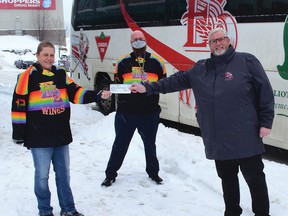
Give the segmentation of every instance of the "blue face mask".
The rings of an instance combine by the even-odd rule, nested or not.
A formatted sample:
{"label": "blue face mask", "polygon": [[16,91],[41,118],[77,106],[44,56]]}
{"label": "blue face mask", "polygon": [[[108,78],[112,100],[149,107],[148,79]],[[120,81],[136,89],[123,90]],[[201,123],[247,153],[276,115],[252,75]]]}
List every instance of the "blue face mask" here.
{"label": "blue face mask", "polygon": [[137,49],[141,49],[145,47],[146,45],[146,41],[142,40],[137,40],[131,43],[132,48]]}

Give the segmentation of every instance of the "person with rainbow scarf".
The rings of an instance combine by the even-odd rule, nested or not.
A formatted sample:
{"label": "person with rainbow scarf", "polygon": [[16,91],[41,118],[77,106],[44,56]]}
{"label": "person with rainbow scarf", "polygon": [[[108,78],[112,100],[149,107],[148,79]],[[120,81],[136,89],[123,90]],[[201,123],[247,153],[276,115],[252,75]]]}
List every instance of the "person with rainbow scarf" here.
{"label": "person with rainbow scarf", "polygon": [[56,178],[57,193],[61,209],[60,216],[84,216],[76,210],[70,184],[70,168],[69,145],[72,141],[72,137],[70,125],[70,102],[77,104],[83,104],[95,102],[99,102],[110,97],[111,91],[99,91],[99,92],[87,90],[76,84],[72,79],[67,76],[65,69],[53,65],[55,58],[55,46],[50,42],[43,41],[38,46],[36,56],[38,61],[31,66],[25,71],[17,76],[18,77],[12,100],[12,125],[13,129],[12,138],[15,143],[20,144],[24,143],[24,146],[31,150],[35,169],[34,184],[34,191],[38,202],[39,216],[53,216],[53,208],[50,203],[51,199],[51,194],[48,184],[50,165],[52,161]]}

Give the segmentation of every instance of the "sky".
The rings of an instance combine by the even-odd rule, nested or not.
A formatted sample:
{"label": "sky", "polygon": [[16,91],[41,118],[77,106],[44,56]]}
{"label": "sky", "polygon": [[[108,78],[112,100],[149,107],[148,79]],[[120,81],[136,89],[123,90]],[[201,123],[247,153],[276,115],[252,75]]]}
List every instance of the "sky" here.
{"label": "sky", "polygon": [[[201,137],[183,133],[160,124],[156,139],[157,151],[160,167],[159,174],[164,180],[162,185],[158,185],[149,179],[145,171],[145,162],[143,146],[140,136],[135,132],[129,149],[116,181],[111,187],[101,187],[101,183],[105,177],[105,170],[114,139],[114,122],[115,112],[105,116],[93,109],[94,104],[82,105],[72,105],[71,125],[74,142],[70,144],[71,176],[71,185],[77,210],[87,216],[148,216],[223,216],[224,206],[222,195],[221,183],[216,173],[214,162],[205,158],[203,143]],[[30,151],[20,145],[13,144],[10,136],[12,132],[10,114],[12,97],[17,75],[23,71],[13,66],[14,60],[25,56],[17,56],[8,52],[0,51],[0,102],[1,106],[0,119],[0,203],[1,215],[10,216],[36,216],[38,212],[36,199],[33,191],[34,177],[34,170],[32,158]],[[288,166],[264,159],[266,177],[268,186],[272,216],[287,216],[288,208]],[[13,50],[16,46],[20,49],[35,49],[39,42],[28,36],[0,36],[0,49]],[[253,216],[251,208],[251,200],[248,188],[240,172],[241,205],[243,209],[243,216]],[[57,198],[55,183],[55,176],[51,167],[49,183],[52,196],[51,204],[54,208],[54,214],[59,216],[60,210]],[[30,52],[25,58],[34,57]]]}
{"label": "sky", "polygon": [[71,12],[73,0],[63,0],[63,4],[64,16],[64,20],[65,24],[69,24],[68,25],[70,24],[71,16]]}
{"label": "sky", "polygon": [[[64,18],[65,28],[68,29],[68,34],[70,34],[71,22],[71,12],[72,8],[73,0],[63,0],[63,12]],[[69,53],[70,51],[70,37],[67,37],[66,40],[66,47]]]}

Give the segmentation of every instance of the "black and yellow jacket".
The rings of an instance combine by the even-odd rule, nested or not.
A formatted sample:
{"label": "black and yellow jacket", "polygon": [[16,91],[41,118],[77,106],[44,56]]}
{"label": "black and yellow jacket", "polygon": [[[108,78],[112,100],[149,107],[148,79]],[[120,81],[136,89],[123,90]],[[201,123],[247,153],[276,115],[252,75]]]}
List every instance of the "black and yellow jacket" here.
{"label": "black and yellow jacket", "polygon": [[26,147],[49,147],[66,145],[72,142],[72,138],[70,126],[70,102],[77,104],[83,104],[101,101],[101,96],[97,92],[84,89],[67,76],[66,72],[64,69],[53,66],[50,71],[42,69],[40,65],[36,63],[20,74],[19,73],[12,101],[12,120],[13,132],[12,136],[13,140],[23,140]]}
{"label": "black and yellow jacket", "polygon": [[[161,79],[166,77],[166,70],[163,59],[157,55],[146,52],[143,58],[137,58],[134,52],[126,55],[119,58],[115,70],[114,82],[116,83],[131,84],[135,82],[141,83],[142,82],[150,82],[148,83],[156,82]],[[119,94],[117,98],[117,111],[129,114],[136,115],[141,115],[161,110],[159,104],[159,95],[151,95],[147,96],[146,94],[132,93],[134,94]]]}

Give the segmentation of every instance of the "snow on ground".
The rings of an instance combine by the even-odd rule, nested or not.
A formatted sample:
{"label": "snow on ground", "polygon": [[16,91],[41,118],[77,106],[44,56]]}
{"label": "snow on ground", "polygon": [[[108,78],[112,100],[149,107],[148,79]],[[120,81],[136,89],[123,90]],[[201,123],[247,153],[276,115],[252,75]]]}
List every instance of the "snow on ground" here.
{"label": "snow on ground", "polygon": [[[72,105],[71,125],[74,141],[70,146],[71,166],[71,184],[77,209],[87,216],[148,216],[222,216],[224,207],[220,180],[217,176],[213,161],[205,159],[203,144],[201,138],[190,134],[186,134],[160,124],[157,136],[157,150],[160,167],[160,175],[164,180],[163,185],[157,185],[149,179],[145,171],[145,163],[143,146],[140,136],[135,133],[123,165],[119,172],[116,182],[109,188],[99,186],[105,177],[105,170],[114,138],[114,119],[115,113],[105,116],[98,112],[91,109],[91,105]],[[1,106],[0,119],[0,156],[1,160],[0,171],[0,203],[1,215],[10,216],[28,216],[37,215],[37,203],[33,191],[33,175],[34,169],[30,151],[23,147],[12,143],[11,138],[11,125],[10,114],[12,95],[17,75],[21,70],[14,68],[12,57],[5,52],[0,52],[0,66],[4,65],[0,71],[0,102]],[[288,211],[288,166],[278,163],[264,160],[271,205],[271,216],[286,216]],[[243,216],[252,216],[251,201],[248,188],[241,174],[239,174],[241,190],[241,205],[243,209]],[[50,187],[52,194],[52,203],[55,215],[59,215],[60,210],[57,198],[53,172],[51,168],[50,181]],[[4,39],[0,35],[0,48]],[[14,42],[19,40],[13,38]]]}

